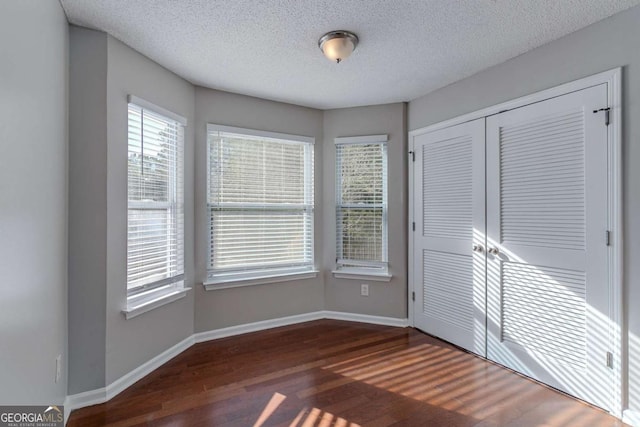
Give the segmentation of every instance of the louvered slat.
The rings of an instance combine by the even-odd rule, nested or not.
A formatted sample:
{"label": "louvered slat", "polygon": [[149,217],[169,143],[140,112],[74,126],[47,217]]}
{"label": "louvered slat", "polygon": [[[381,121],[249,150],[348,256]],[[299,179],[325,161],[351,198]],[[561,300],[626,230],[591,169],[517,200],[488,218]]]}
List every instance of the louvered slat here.
{"label": "louvered slat", "polygon": [[577,110],[520,124],[500,128],[501,235],[503,243],[509,243],[563,249],[583,250],[585,246],[584,132],[584,119],[582,110]]}
{"label": "louvered slat", "polygon": [[424,145],[422,149],[423,169],[423,228],[425,236],[464,239],[471,238],[472,232],[472,153],[471,138],[466,136],[439,141]]}
{"label": "louvered slat", "polygon": [[505,262],[502,271],[503,300],[502,327],[502,339],[553,358],[559,361],[579,367],[584,367],[586,358],[586,278],[583,272],[509,262]]}
{"label": "louvered slat", "polygon": [[423,250],[423,312],[427,315],[459,327],[468,331],[472,331],[473,321],[473,297],[472,290],[473,274],[471,257],[462,255],[441,253],[429,250]]}

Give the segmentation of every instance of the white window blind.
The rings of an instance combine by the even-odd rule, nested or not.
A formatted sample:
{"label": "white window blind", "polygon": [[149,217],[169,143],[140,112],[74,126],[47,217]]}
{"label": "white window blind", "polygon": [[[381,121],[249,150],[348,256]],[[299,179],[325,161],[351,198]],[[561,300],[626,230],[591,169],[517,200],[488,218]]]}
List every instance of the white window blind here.
{"label": "white window blind", "polygon": [[128,215],[127,238],[127,287],[129,296],[136,295],[149,289],[169,285],[183,285],[184,265],[184,236],[183,159],[184,131],[183,123],[176,119],[155,112],[130,101],[128,109]]}
{"label": "white window blind", "polygon": [[208,278],[213,283],[309,271],[313,270],[314,259],[313,250],[314,185],[313,172],[314,166],[313,145],[310,138],[270,134],[262,132],[209,125],[208,138],[208,184],[209,248]]}
{"label": "white window blind", "polygon": [[387,273],[387,268],[387,139],[386,135],[364,137],[336,138],[336,256],[337,270]]}

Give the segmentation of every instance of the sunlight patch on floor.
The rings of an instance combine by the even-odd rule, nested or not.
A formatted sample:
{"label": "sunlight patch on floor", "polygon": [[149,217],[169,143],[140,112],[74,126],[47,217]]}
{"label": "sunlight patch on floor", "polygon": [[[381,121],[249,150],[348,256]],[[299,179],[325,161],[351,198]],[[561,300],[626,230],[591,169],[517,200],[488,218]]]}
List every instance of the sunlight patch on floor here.
{"label": "sunlight patch on floor", "polygon": [[[304,406],[289,425],[289,427],[362,427],[358,424],[352,423],[341,417],[315,407],[310,409]],[[252,427],[261,427],[267,422],[282,403],[287,397],[281,393],[275,392],[261,413],[257,420]]]}

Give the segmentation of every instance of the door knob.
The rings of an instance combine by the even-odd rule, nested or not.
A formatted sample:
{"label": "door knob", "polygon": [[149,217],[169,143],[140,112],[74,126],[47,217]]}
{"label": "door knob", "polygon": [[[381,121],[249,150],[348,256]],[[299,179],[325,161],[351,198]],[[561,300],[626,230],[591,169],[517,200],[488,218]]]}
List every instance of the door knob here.
{"label": "door knob", "polygon": [[500,253],[499,249],[497,247],[493,247],[488,249],[488,253],[492,254],[497,255]]}
{"label": "door knob", "polygon": [[473,247],[473,251],[476,252],[483,252],[483,247],[482,245],[474,244]]}

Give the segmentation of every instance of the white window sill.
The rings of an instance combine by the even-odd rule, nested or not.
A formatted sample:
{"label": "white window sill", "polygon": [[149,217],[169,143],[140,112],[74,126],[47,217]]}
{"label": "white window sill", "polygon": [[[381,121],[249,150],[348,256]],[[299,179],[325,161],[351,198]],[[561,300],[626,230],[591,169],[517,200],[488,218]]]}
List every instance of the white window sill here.
{"label": "white window sill", "polygon": [[389,274],[385,273],[376,273],[358,272],[354,272],[335,270],[331,272],[335,278],[343,279],[360,280],[372,281],[389,282],[393,276]]}
{"label": "white window sill", "polygon": [[149,311],[185,297],[186,293],[192,289],[190,288],[172,288],[161,292],[150,292],[149,294],[130,298],[127,303],[127,308],[122,312],[127,320],[138,316]]}
{"label": "white window sill", "polygon": [[307,271],[288,274],[282,274],[271,276],[266,276],[254,278],[226,278],[221,280],[211,279],[202,283],[206,291],[212,291],[233,288],[250,286],[289,281],[309,279],[317,277],[319,271]]}

